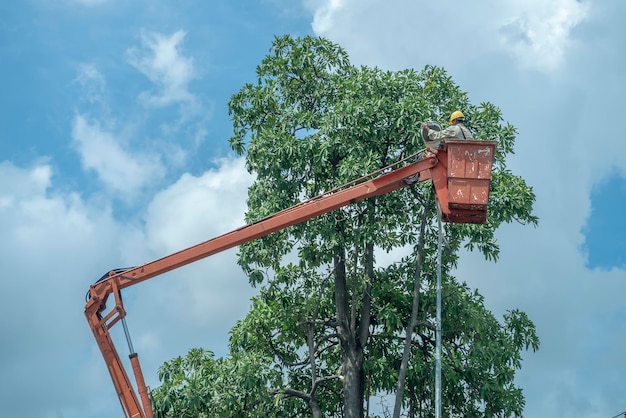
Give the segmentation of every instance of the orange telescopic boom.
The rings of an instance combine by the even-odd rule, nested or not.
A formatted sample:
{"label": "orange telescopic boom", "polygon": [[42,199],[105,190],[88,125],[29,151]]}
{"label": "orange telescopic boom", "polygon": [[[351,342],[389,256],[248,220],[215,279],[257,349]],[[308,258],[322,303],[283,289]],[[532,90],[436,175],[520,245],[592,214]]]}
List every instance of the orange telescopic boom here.
{"label": "orange telescopic boom", "polygon": [[[455,140],[446,142],[442,151],[428,150],[420,154],[420,159],[403,167],[390,171],[384,168],[353,183],[308,200],[253,223],[165,257],[133,268],[112,270],[90,287],[84,313],[106,363],[126,418],[153,418],[153,412],[137,353],[134,352],[125,321],[126,314],[121,295],[123,289],[191,263],[338,209],[349,204],[395,191],[412,183],[406,179],[422,182],[431,178],[444,221],[460,223],[484,223],[486,219],[492,165],[496,143],[491,141],[467,141]],[[136,391],[118,354],[110,334],[111,327],[121,321],[123,325],[130,351],[130,360],[137,387]],[[107,300],[112,294],[116,304],[107,313]]]}

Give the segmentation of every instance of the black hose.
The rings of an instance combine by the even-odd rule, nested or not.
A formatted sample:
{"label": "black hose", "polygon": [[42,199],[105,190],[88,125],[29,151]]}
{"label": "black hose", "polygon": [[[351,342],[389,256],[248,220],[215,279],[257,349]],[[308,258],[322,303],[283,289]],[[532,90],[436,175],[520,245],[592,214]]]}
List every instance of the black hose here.
{"label": "black hose", "polygon": [[[98,283],[107,279],[111,276],[110,272],[114,272],[116,274],[122,273],[131,269],[135,267],[131,267],[127,268],[120,268],[107,271],[102,277],[94,283]],[[86,296],[86,302],[90,300],[91,294],[90,296],[90,292],[88,289]]]}

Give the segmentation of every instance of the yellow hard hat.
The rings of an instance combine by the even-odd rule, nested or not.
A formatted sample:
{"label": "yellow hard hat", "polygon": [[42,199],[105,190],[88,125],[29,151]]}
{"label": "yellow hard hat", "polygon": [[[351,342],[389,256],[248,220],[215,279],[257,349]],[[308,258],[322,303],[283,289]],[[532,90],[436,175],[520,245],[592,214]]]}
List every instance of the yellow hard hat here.
{"label": "yellow hard hat", "polygon": [[449,123],[452,124],[454,120],[459,118],[463,118],[465,117],[463,113],[462,112],[457,110],[452,113],[450,117]]}

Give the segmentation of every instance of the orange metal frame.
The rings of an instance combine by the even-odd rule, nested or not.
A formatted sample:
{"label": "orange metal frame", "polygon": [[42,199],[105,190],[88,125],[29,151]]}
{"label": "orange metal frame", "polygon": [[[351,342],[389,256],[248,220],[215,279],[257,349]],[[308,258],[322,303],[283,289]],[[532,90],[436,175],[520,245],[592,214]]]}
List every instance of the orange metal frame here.
{"label": "orange metal frame", "polygon": [[[419,173],[419,182],[432,179],[444,220],[451,222],[485,223],[492,161],[496,143],[485,141],[449,141],[443,150],[425,152],[424,158],[406,166],[346,188],[331,192],[308,200],[256,222],[165,257],[130,269],[113,271],[90,287],[84,313],[106,363],[126,417],[135,418],[153,418],[153,412],[137,354],[131,351],[130,359],[139,395],[135,391],[108,330],[126,316],[120,290],[215,254],[338,209],[349,204],[391,192],[408,186],[403,180]],[[105,315],[107,301],[112,294],[116,305]]]}

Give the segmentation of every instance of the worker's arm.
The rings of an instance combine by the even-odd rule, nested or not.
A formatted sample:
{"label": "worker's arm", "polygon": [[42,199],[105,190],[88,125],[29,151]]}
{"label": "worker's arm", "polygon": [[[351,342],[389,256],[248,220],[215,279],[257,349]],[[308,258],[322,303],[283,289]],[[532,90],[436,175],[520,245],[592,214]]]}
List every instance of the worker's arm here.
{"label": "worker's arm", "polygon": [[423,136],[424,142],[426,146],[435,149],[439,149],[442,142],[446,139],[458,138],[457,132],[459,128],[454,125],[450,126],[442,131],[437,131],[429,128],[427,124],[423,123],[422,126]]}

